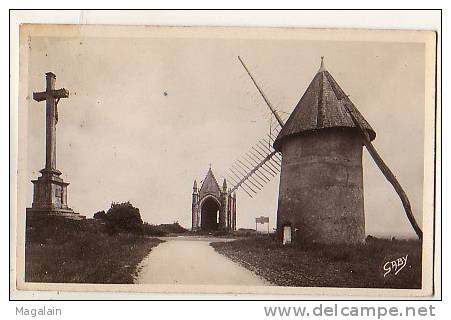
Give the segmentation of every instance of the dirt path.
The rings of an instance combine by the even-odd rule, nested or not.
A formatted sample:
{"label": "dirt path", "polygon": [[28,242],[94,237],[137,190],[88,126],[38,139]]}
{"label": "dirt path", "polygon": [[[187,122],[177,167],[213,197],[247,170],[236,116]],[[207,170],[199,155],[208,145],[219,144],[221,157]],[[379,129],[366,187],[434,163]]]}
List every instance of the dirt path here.
{"label": "dirt path", "polygon": [[162,243],[152,250],[151,252],[139,265],[140,271],[134,283],[145,284],[179,284],[238,285],[270,285],[270,284],[245,268],[233,262],[217,252],[208,244],[213,241],[227,241],[226,239],[214,238],[176,237],[178,238],[161,238],[167,242]]}

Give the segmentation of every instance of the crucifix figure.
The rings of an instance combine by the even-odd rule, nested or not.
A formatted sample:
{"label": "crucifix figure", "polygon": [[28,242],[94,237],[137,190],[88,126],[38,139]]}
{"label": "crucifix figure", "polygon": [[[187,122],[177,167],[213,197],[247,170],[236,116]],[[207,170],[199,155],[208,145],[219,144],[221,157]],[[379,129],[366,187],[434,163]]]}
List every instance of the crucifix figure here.
{"label": "crucifix figure", "polygon": [[49,71],[46,75],[46,91],[33,93],[33,99],[39,102],[46,100],[46,160],[45,169],[49,171],[56,171],[56,124],[58,120],[57,105],[61,98],[67,98],[69,95],[69,91],[63,88],[55,90],[56,75]]}
{"label": "crucifix figure", "polygon": [[73,211],[67,204],[67,187],[69,184],[60,177],[61,173],[56,167],[56,125],[58,120],[57,105],[61,98],[67,98],[69,95],[69,91],[65,89],[55,89],[56,75],[48,71],[46,74],[46,91],[33,93],[33,99],[39,102],[46,101],[46,159],[45,168],[40,171],[42,175],[36,180],[32,180],[34,188],[32,208],[27,208],[27,219],[36,216],[56,216],[74,219],[83,219],[84,217]]}

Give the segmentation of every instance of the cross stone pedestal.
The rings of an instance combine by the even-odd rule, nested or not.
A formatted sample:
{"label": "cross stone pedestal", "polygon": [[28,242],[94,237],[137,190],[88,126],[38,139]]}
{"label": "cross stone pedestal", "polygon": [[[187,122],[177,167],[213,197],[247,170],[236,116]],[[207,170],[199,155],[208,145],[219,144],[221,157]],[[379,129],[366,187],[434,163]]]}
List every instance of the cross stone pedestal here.
{"label": "cross stone pedestal", "polygon": [[67,186],[70,184],[65,182],[60,178],[61,172],[56,169],[56,126],[58,119],[57,104],[61,98],[67,98],[69,94],[68,90],[64,89],[55,90],[55,86],[56,76],[50,72],[46,74],[46,91],[42,92],[33,93],[34,100],[39,101],[46,101],[46,164],[44,169],[40,170],[41,176],[36,180],[32,180],[34,188],[32,208],[27,208],[27,218],[42,216],[48,217],[55,216],[79,220],[86,218],[78,214],[67,206]]}
{"label": "cross stone pedestal", "polygon": [[42,175],[36,180],[32,180],[34,188],[32,208],[27,208],[27,217],[31,218],[41,216],[39,215],[51,216],[55,216],[79,220],[85,219],[85,217],[73,211],[67,204],[67,187],[70,183],[65,182],[60,177],[61,173],[57,170],[51,170],[43,169],[40,171]]}

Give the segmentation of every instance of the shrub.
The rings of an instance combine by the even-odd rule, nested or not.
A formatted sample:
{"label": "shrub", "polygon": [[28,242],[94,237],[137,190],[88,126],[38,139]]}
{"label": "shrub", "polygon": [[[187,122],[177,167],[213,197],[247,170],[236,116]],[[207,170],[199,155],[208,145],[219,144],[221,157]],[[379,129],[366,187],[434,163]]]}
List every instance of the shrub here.
{"label": "shrub", "polygon": [[97,219],[106,221],[107,219],[107,215],[103,209],[102,211],[96,212],[93,217],[95,219]]}
{"label": "shrub", "polygon": [[139,209],[134,207],[130,202],[126,202],[122,203],[112,203],[111,207],[106,214],[106,219],[108,223],[109,233],[111,234],[121,232],[121,231],[137,233],[142,231],[142,226],[143,222],[141,218]]}
{"label": "shrub", "polygon": [[144,223],[142,226],[142,231],[144,235],[157,236],[165,236],[169,234],[178,234],[187,232],[187,230],[181,226],[178,222],[173,222],[175,223],[170,224],[150,225],[152,224]]}
{"label": "shrub", "polygon": [[232,233],[238,237],[251,237],[256,235],[257,233],[254,229],[240,228]]}
{"label": "shrub", "polygon": [[160,224],[159,227],[163,230],[168,233],[184,233],[188,231],[188,230],[184,228],[176,221],[177,222],[175,222],[171,224]]}
{"label": "shrub", "polygon": [[146,223],[145,222],[142,226],[142,231],[143,235],[154,236],[166,236],[167,234],[167,232],[163,230],[164,229],[159,226],[153,225]]}

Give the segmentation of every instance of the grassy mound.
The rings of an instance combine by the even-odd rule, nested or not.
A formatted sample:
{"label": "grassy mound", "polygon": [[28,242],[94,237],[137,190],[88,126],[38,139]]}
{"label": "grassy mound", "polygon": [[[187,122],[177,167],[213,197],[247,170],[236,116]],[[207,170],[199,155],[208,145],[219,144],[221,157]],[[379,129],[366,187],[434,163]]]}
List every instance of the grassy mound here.
{"label": "grassy mound", "polygon": [[[367,288],[421,288],[421,242],[413,240],[393,240],[373,239],[365,244],[357,245],[304,245],[295,243],[285,247],[278,241],[271,237],[263,235],[254,236],[230,242],[216,242],[211,244],[217,251],[261,276],[276,285],[283,286],[316,287],[344,287]],[[384,276],[384,264],[395,259],[408,255],[407,265],[396,275],[392,272]]]}
{"label": "grassy mound", "polygon": [[100,220],[89,219],[78,221],[55,218],[28,220],[27,223],[25,254],[25,281],[29,282],[84,283],[133,283],[137,265],[150,252],[151,248],[159,244],[161,240],[145,237],[139,234],[127,233],[117,233],[111,234],[106,223]]}

